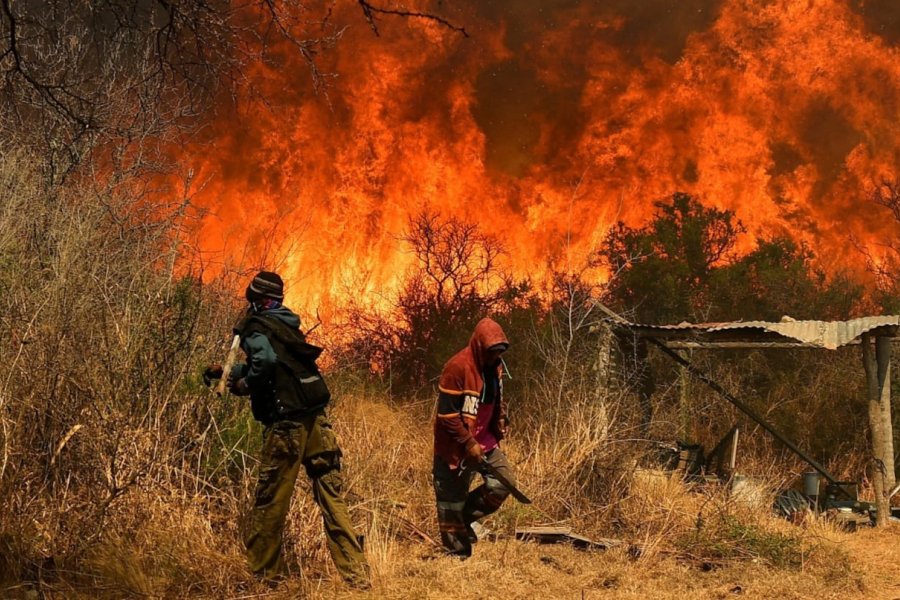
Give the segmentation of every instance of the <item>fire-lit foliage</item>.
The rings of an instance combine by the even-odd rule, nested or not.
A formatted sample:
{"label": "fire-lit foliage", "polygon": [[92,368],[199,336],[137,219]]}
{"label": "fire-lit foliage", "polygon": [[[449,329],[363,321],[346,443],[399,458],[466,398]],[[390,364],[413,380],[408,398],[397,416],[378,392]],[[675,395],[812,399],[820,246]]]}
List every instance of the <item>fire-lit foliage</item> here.
{"label": "fire-lit foliage", "polygon": [[416,261],[407,271],[395,296],[372,302],[362,297],[350,307],[342,331],[345,342],[343,349],[344,364],[361,361],[371,371],[389,383],[392,390],[406,392],[432,389],[430,384],[439,374],[444,361],[467,343],[475,324],[486,315],[507,315],[516,307],[529,302],[531,289],[527,281],[516,281],[504,271],[503,262],[506,257],[502,244],[494,237],[480,231],[477,225],[454,218],[443,218],[433,212],[423,211],[409,219],[406,232],[401,239]]}
{"label": "fire-lit foliage", "polygon": [[634,229],[621,222],[611,229],[597,253],[597,260],[615,275],[609,282],[607,297],[618,309],[631,313],[640,322],[663,324],[687,321],[777,320],[785,316],[798,319],[847,319],[859,310],[863,300],[863,288],[844,271],[830,278],[814,262],[814,255],[805,244],[784,236],[757,239],[754,248],[741,255],[736,252],[746,231],[732,211],[707,208],[686,194],[676,193],[670,201],[657,201],[655,217],[644,227]]}

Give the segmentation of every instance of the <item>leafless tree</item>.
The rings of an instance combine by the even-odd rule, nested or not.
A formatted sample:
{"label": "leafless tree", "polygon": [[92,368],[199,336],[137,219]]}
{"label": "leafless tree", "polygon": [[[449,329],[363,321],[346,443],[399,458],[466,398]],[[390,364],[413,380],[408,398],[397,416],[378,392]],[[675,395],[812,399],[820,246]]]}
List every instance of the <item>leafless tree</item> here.
{"label": "leafless tree", "polygon": [[[503,289],[511,283],[511,277],[499,269],[498,261],[504,253],[502,245],[493,237],[479,231],[477,224],[453,218],[447,219],[441,218],[436,212],[425,210],[409,218],[408,232],[400,239],[406,243],[417,260],[423,282],[419,285],[430,290],[436,311],[450,311],[477,296],[486,309],[500,301]],[[416,289],[411,288],[408,295],[412,301],[417,296]]]}
{"label": "leafless tree", "polygon": [[[865,258],[867,269],[876,276],[879,288],[889,296],[897,296],[900,283],[900,245],[892,239],[882,240],[875,246],[882,249],[878,256],[868,240],[864,241],[855,237],[851,240],[858,252]],[[889,178],[883,178],[878,184],[874,185],[869,194],[869,201],[876,205],[887,209],[893,217],[895,222],[900,226],[900,181]]]}
{"label": "leafless tree", "polygon": [[118,0],[25,2],[14,0],[3,0],[0,15],[0,71],[2,75],[0,125],[6,147],[17,145],[46,153],[49,181],[58,182],[102,143],[113,150],[102,156],[104,168],[110,169],[109,159],[128,155],[114,151],[124,146],[132,153],[146,151],[145,143],[174,128],[184,127],[207,108],[223,86],[240,82],[250,61],[264,59],[268,50],[284,40],[293,43],[312,70],[314,83],[321,82],[315,61],[317,52],[332,45],[340,37],[341,27],[328,23],[325,12],[314,17],[297,2],[278,6],[265,0],[242,5],[210,4],[202,0],[122,2]]}
{"label": "leafless tree", "polygon": [[376,6],[372,3],[366,0],[357,0],[362,9],[366,19],[370,25],[375,34],[379,35],[377,23],[377,16],[381,15],[396,16],[410,18],[421,19],[437,23],[461,34],[467,38],[469,35],[464,27],[457,25],[442,17],[432,13],[406,9],[407,8],[387,8]]}
{"label": "leafless tree", "polygon": [[[314,89],[325,93],[334,74],[320,68],[320,56],[340,40],[347,24],[336,22],[334,1],[313,2],[262,0],[238,3],[197,0],[44,0],[0,0],[0,149],[10,151],[12,147],[36,149],[45,156],[47,178],[53,183],[60,181],[102,145],[102,166],[109,170],[111,157],[126,162],[138,158],[147,169],[152,158],[160,160],[159,148],[151,144],[165,134],[181,133],[192,126],[223,96],[247,87],[250,65],[276,59],[288,47],[309,70]],[[465,33],[444,19],[431,13],[380,7],[360,1],[361,14],[377,33],[376,14],[429,20]]]}
{"label": "leafless tree", "polygon": [[505,312],[529,293],[527,282],[517,281],[502,268],[503,248],[496,238],[480,231],[477,225],[452,217],[444,217],[430,210],[424,210],[409,219],[407,232],[400,238],[416,259],[397,294],[390,299],[391,309],[381,311],[363,305],[350,310],[348,333],[353,339],[353,355],[365,357],[364,361],[386,375],[389,381],[417,388],[438,374],[441,364],[469,338],[473,324],[483,316]]}
{"label": "leafless tree", "polygon": [[896,221],[900,222],[900,181],[885,178],[881,181],[872,192],[871,198],[874,203],[889,209]]}

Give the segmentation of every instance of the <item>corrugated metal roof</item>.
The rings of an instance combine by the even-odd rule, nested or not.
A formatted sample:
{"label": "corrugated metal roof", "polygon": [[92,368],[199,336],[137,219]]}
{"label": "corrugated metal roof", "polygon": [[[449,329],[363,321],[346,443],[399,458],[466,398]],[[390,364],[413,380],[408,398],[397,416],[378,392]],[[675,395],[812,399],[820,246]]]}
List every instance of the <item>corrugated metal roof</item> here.
{"label": "corrugated metal roof", "polygon": [[633,329],[642,329],[684,333],[686,337],[695,334],[705,334],[715,332],[730,332],[735,334],[767,332],[775,334],[807,344],[828,349],[834,349],[852,343],[866,333],[878,328],[900,326],[900,315],[863,317],[846,321],[800,321],[786,318],[779,322],[754,321],[721,323],[683,323],[675,325],[656,325],[620,322],[620,324]]}

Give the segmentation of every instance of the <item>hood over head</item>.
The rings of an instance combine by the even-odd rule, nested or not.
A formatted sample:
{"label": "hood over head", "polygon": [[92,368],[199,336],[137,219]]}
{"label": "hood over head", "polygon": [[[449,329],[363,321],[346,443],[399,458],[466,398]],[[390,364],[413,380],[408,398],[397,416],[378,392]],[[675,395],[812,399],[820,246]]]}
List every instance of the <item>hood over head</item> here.
{"label": "hood over head", "polygon": [[281,321],[292,328],[299,328],[300,322],[299,316],[285,306],[279,306],[276,308],[270,309],[263,312],[265,316],[277,319]]}
{"label": "hood over head", "polygon": [[487,350],[495,345],[502,344],[508,347],[509,343],[501,327],[497,322],[490,318],[483,318],[476,326],[469,342],[469,347],[476,364],[482,367],[486,366],[484,360]]}

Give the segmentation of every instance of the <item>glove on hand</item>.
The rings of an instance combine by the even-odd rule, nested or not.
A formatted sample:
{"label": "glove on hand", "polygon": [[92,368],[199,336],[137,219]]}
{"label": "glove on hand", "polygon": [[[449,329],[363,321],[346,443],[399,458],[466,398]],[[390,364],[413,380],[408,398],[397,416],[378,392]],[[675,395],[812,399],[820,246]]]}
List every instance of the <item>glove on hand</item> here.
{"label": "glove on hand", "polygon": [[212,381],[220,379],[223,375],[223,367],[218,364],[208,365],[204,371],[202,377],[204,383],[208,388],[212,383]]}
{"label": "glove on hand", "polygon": [[249,388],[245,379],[246,378],[240,378],[234,381],[229,377],[228,383],[230,392],[235,395],[240,396],[245,396],[249,394]]}

